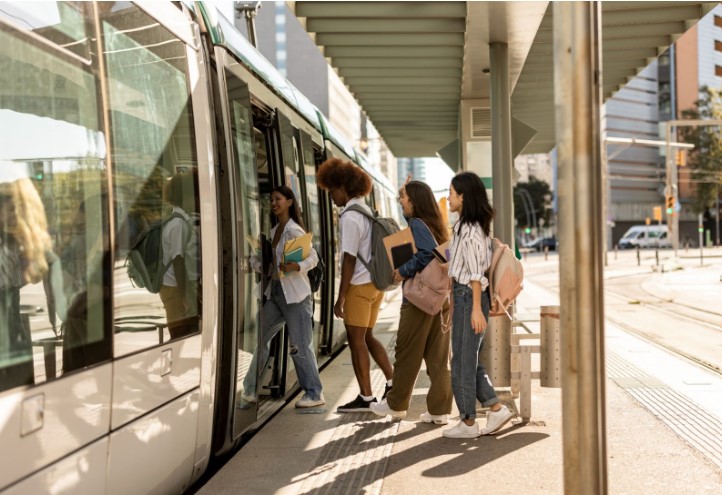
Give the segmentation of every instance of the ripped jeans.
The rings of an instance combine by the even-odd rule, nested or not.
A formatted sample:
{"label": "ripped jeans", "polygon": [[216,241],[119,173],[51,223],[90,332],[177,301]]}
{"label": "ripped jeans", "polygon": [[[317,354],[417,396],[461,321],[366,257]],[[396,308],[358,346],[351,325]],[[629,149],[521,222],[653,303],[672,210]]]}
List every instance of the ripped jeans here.
{"label": "ripped jeans", "polygon": [[322,388],[315,355],[313,350],[312,325],[313,313],[311,295],[299,303],[287,304],[281,285],[278,280],[272,280],[271,295],[262,308],[262,329],[261,346],[254,354],[247,374],[243,383],[245,394],[256,396],[256,372],[259,358],[264,367],[268,358],[270,342],[286,323],[289,333],[290,355],[293,360],[299,383],[306,395],[315,400],[319,398],[322,392]]}

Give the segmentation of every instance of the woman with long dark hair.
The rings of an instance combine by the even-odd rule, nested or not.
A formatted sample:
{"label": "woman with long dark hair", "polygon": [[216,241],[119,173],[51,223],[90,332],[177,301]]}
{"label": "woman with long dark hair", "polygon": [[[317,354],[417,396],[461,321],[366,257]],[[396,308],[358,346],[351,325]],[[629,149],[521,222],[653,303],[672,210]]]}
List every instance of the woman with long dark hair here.
{"label": "woman with long dark hair", "polygon": [[[313,346],[312,329],[312,292],[307,273],[318,264],[318,255],[312,246],[308,257],[298,262],[284,262],[284,249],[286,242],[305,235],[296,198],[292,190],[285,186],[276,186],[271,193],[271,210],[279,222],[271,229],[272,249],[273,254],[271,280],[265,294],[267,299],[262,308],[262,344],[254,354],[249,373],[245,377],[242,399],[247,402],[257,402],[256,379],[257,362],[259,358],[264,365],[268,357],[270,340],[287,324],[291,354],[300,385],[304,392],[303,397],[294,404],[296,408],[306,408],[325,404]],[[254,269],[260,269],[258,260],[254,259]]]}
{"label": "woman with long dark hair", "polygon": [[[445,304],[441,311],[435,315],[429,315],[405,299],[402,304],[395,348],[395,358],[392,387],[385,400],[371,406],[372,411],[380,416],[389,415],[396,418],[405,418],[423,358],[426,363],[427,370],[431,383],[426,399],[428,411],[421,415],[421,420],[426,423],[447,424],[452,405],[451,376],[448,368],[450,335],[442,329],[442,320],[448,320],[449,304]],[[399,191],[399,201],[414,239],[417,251],[409,261],[399,267],[394,273],[396,280],[409,280],[419,273],[434,259],[433,248],[448,241],[448,233],[431,189],[427,184],[417,181],[409,181]]]}
{"label": "woman with long dark hair", "polygon": [[[450,211],[459,213],[459,219],[453,229],[453,236],[450,248],[449,275],[453,278],[453,307],[451,344],[452,350],[452,364],[451,369],[453,394],[460,413],[460,421],[453,427],[443,431],[443,436],[451,438],[473,438],[497,431],[513,417],[513,413],[505,406],[501,405],[483,365],[478,359],[490,309],[489,282],[485,275],[490,265],[492,254],[490,232],[494,211],[482,181],[475,173],[463,172],[452,178],[448,200]],[[476,420],[476,399],[489,410],[485,427],[481,431]]]}

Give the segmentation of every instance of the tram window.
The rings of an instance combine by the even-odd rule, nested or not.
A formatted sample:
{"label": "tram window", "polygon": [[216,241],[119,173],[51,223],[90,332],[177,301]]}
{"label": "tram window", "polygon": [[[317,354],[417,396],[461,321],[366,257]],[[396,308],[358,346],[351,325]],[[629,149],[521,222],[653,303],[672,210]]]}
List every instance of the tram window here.
{"label": "tram window", "polygon": [[[119,356],[138,351],[198,332],[200,328],[200,244],[197,171],[191,101],[187,75],[186,45],[136,6],[122,3],[119,8],[100,14],[109,91],[113,195],[115,199],[116,255],[114,262],[114,355]],[[139,258],[133,248],[144,240],[158,248]],[[149,272],[148,277],[140,277],[143,267]]]}
{"label": "tram window", "polygon": [[[104,323],[108,305],[103,289],[107,284],[108,216],[103,174],[106,167],[105,140],[98,117],[100,113],[95,98],[98,88],[91,64],[89,46],[90,6],[49,2],[40,7],[32,3],[3,5],[0,16],[18,29],[4,25],[0,31],[0,212],[0,391],[21,385],[37,384],[109,359],[111,336]],[[29,32],[47,38],[51,43],[40,43]]]}

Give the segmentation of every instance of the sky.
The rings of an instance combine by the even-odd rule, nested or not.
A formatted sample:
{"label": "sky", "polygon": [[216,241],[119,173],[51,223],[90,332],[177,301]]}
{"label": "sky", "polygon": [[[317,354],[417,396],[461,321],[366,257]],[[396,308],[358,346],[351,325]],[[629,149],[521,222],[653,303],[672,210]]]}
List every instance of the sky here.
{"label": "sky", "polygon": [[425,158],[424,160],[426,164],[426,182],[434,192],[437,199],[443,196],[448,196],[448,188],[452,177],[456,174],[439,158],[433,157],[435,158]]}

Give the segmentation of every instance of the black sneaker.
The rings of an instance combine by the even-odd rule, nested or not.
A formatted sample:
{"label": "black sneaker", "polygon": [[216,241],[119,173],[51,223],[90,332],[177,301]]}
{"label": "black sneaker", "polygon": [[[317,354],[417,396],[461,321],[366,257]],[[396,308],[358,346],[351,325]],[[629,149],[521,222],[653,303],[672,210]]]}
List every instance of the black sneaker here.
{"label": "black sneaker", "polygon": [[337,413],[360,412],[372,412],[370,408],[370,404],[378,402],[375,397],[370,401],[364,400],[359,394],[354,400],[348,403],[337,408]]}
{"label": "black sneaker", "polygon": [[386,399],[389,392],[390,392],[392,388],[393,387],[387,384],[386,383],[384,392],[382,396],[382,400]]}

